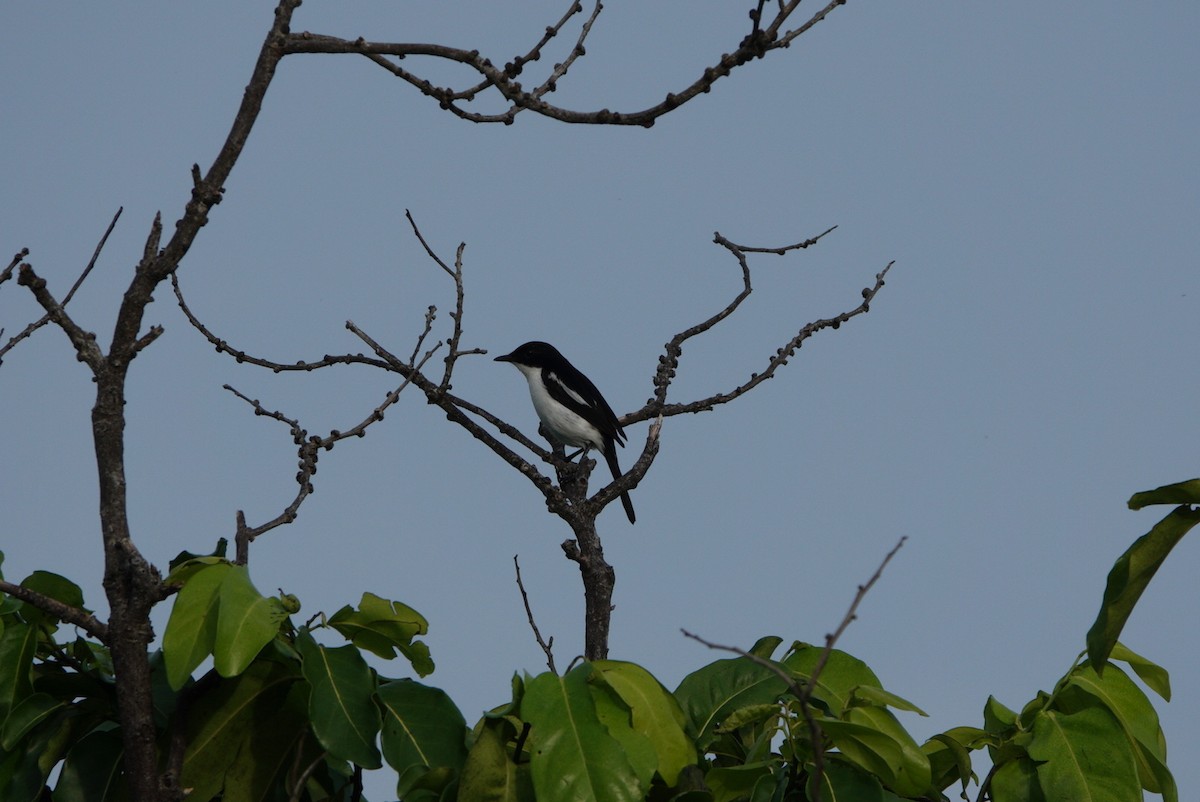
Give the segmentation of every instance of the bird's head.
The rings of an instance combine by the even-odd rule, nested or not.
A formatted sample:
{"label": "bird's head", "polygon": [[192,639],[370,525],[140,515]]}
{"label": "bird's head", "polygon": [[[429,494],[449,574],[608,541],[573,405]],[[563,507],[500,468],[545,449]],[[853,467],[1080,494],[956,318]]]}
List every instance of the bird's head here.
{"label": "bird's head", "polygon": [[515,365],[536,368],[542,368],[553,362],[560,362],[564,359],[559,352],[550,344],[540,341],[530,341],[520,346],[510,353],[502,356],[495,357],[494,361],[511,363]]}

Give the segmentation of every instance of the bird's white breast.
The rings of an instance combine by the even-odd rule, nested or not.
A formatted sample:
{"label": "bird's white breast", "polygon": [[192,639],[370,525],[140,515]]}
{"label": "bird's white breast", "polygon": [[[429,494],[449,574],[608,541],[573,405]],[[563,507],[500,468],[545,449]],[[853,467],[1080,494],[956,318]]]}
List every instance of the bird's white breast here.
{"label": "bird's white breast", "polygon": [[604,443],[600,432],[583,418],[553,399],[548,392],[543,382],[542,369],[517,364],[518,369],[525,375],[529,386],[532,402],[541,421],[557,440],[568,446],[579,447],[594,447],[602,450]]}

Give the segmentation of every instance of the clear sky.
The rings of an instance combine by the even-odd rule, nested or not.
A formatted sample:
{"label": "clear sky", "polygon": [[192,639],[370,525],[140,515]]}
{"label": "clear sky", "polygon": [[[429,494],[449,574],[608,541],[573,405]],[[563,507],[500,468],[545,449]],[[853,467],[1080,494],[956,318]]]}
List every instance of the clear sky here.
{"label": "clear sky", "polygon": [[[295,55],[284,60],[241,161],[180,273],[192,309],[235,347],[285,362],[365,349],[343,326],[347,319],[406,355],[432,303],[445,337],[454,287],[424,256],[403,218],[406,207],[445,259],[465,240],[466,345],[503,354],[527,339],[551,340],[597,383],[620,414],[644,403],[663,342],[725,304],[741,286],[737,266],[711,233],[751,245],[781,246],[839,226],[814,250],[752,260],[755,293],[738,314],[687,348],[672,398],[687,401],[741,382],[806,322],[849,309],[888,261],[897,263],[869,315],[811,339],[780,375],[737,403],[663,426],[661,455],[633,497],[639,518],[631,528],[616,504],[599,521],[617,578],[611,656],[642,663],[668,685],[716,657],[678,631],[749,647],[762,634],[819,642],[897,539],[910,538],[840,643],[931,717],[902,716],[918,740],[956,725],[978,725],[989,693],[1016,709],[1057,680],[1083,646],[1113,560],[1166,510],[1127,511],[1131,493],[1199,475],[1200,248],[1200,7],[1194,3],[850,2],[787,49],[744,68],[649,130],[569,126],[522,114],[511,127],[464,123],[363,58]],[[29,260],[61,296],[81,269],[118,206],[125,211],[96,269],[70,308],[104,342],[156,210],[170,231],[188,197],[192,162],[209,165],[228,129],[272,13],[270,1],[205,3],[3,4],[0,58],[0,253],[31,248]],[[559,551],[567,533],[528,482],[409,393],[380,426],[322,456],[315,491],[295,523],[256,542],[250,564],[259,589],[297,593],[307,614],[355,602],[364,590],[404,601],[428,616],[437,671],[426,680],[449,691],[469,720],[507,698],[511,672],[543,668],[513,581],[512,556],[519,553],[532,606],[562,665],[583,648],[579,572]],[[189,327],[165,289],[147,315],[167,332],[133,364],[129,388],[128,473],[135,540],[156,563],[232,536],[236,509],[256,524],[276,515],[294,495],[295,454],[287,431],[220,388],[226,382],[321,433],[360,422],[397,381],[359,367],[282,377],[219,356]],[[91,605],[104,610],[89,418],[93,386],[60,332],[44,329],[0,365],[0,543],[9,579],[47,568],[77,580]],[[639,109],[684,86],[746,33],[746,5],[691,1],[609,5],[555,100],[577,109]],[[529,47],[566,3],[309,3],[297,12],[294,29],[388,41],[428,41],[478,49],[499,64]],[[1182,799],[1200,795],[1200,639],[1193,534],[1151,583],[1122,640],[1172,672],[1176,697],[1159,706]],[[481,356],[460,361],[454,389],[532,434],[537,428],[523,378],[510,367]],[[4,340],[40,313],[14,281],[0,291]],[[564,55],[574,35],[530,69],[535,76]],[[381,774],[368,789],[377,800],[394,793]],[[435,80],[459,74],[430,64]]]}

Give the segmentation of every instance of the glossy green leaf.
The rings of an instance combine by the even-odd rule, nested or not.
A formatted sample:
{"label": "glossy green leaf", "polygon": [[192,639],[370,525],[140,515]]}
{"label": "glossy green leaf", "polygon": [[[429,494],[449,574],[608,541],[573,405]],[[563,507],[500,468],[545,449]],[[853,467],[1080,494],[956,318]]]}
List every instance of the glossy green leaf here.
{"label": "glossy green leaf", "polygon": [[[899,747],[899,759],[890,766],[894,779],[886,785],[905,796],[916,796],[925,794],[930,788],[932,781],[929,759],[912,737],[903,727],[892,713],[884,708],[869,706],[849,708],[844,717],[848,722],[868,727],[885,736]],[[876,744],[875,740],[863,743]],[[890,749],[883,754],[891,755]]]}
{"label": "glossy green leaf", "polygon": [[54,802],[117,802],[128,798],[127,784],[122,773],[123,744],[119,731],[115,730],[94,731],[72,746],[67,755],[53,793]]}
{"label": "glossy green leaf", "polygon": [[884,802],[884,791],[878,779],[856,767],[831,757],[826,759],[821,779],[821,793],[820,797],[823,802]]}
{"label": "glossy green leaf", "polygon": [[853,688],[850,693],[850,705],[857,705],[864,702],[884,707],[891,707],[895,709],[916,713],[924,717],[929,715],[912,703],[880,687],[859,685]]}
{"label": "glossy green leaf", "polygon": [[218,565],[231,566],[231,562],[222,557],[214,556],[189,557],[185,562],[177,564],[173,562],[170,572],[164,581],[166,584],[182,585],[189,581],[197,573],[210,567]]}
{"label": "glossy green leaf", "polygon": [[891,715],[876,707],[873,719],[865,718],[862,709],[852,709],[849,715],[860,720],[844,720],[821,717],[817,719],[824,733],[847,759],[879,778],[887,786],[904,795],[914,796],[927,791],[931,783],[929,760],[897,723],[891,732],[880,729],[879,714]]}
{"label": "glossy green leaf", "polygon": [[763,636],[750,648],[749,653],[763,659],[770,659],[774,652],[782,642],[782,638],[775,636]]}
{"label": "glossy green leaf", "polygon": [[1141,784],[1148,791],[1162,795],[1167,802],[1177,799],[1177,790],[1173,777],[1166,766],[1166,745],[1158,717],[1149,700],[1139,687],[1123,672],[1115,666],[1110,665],[1101,676],[1088,667],[1082,667],[1073,672],[1068,683],[1059,693],[1057,706],[1062,713],[1075,713],[1093,706],[1101,706],[1114,715],[1130,744]]}
{"label": "glossy green leaf", "polygon": [[53,768],[62,758],[68,746],[71,733],[71,720],[64,711],[33,730],[7,754],[0,752],[0,798],[7,802],[36,802],[42,798],[47,778]]}
{"label": "glossy green leaf", "polygon": [[0,635],[0,721],[2,721],[17,704],[32,693],[31,671],[37,643],[37,633],[34,627],[23,623],[11,622]]}
{"label": "glossy green leaf", "polygon": [[705,783],[712,793],[714,802],[732,802],[749,798],[760,781],[772,778],[775,764],[771,762],[761,761],[746,765],[714,767],[705,774]]}
{"label": "glossy green leaf", "polygon": [[221,675],[227,677],[235,676],[245,670],[266,644],[275,637],[286,614],[279,598],[262,596],[253,585],[246,566],[236,565],[230,567],[220,585],[216,635],[213,646],[214,666]]}
{"label": "glossy green leaf", "polygon": [[1030,758],[1035,762],[1039,785],[1048,800],[1088,800],[1092,802],[1141,802],[1142,793],[1131,749],[1115,717],[1102,707],[1091,707],[1069,715],[1047,710],[1037,716],[1033,726],[1033,738],[1028,747]]}
{"label": "glossy green leaf", "polygon": [[685,731],[687,719],[675,698],[645,669],[633,663],[618,661],[600,661],[593,664],[597,677],[615,691],[630,709],[632,728],[648,739],[656,754],[656,769],[668,786],[676,785],[680,772],[687,766],[696,764],[698,757],[694,743]]}
{"label": "glossy green leaf", "polygon": [[266,740],[281,737],[270,726],[273,717],[282,707],[298,677],[278,663],[259,661],[235,678],[219,681],[215,688],[199,697],[192,707],[188,717],[188,741],[180,780],[181,786],[192,789],[187,802],[207,802],[222,792],[226,784],[226,775],[244,749],[250,753]]}
{"label": "glossy green leaf", "polygon": [[[70,580],[52,572],[38,570],[33,572],[20,583],[22,587],[31,590],[75,608],[91,612],[84,607],[83,593],[79,586]],[[49,622],[59,621],[56,617],[28,603],[22,603],[21,616],[30,623]]]}
{"label": "glossy green leaf", "polygon": [[[1001,764],[991,778],[990,785],[992,793],[991,798],[1000,802],[1048,802],[1039,784],[1037,772],[1034,762],[1025,756]],[[1061,802],[1055,799],[1049,802]]]}
{"label": "glossy green leaf", "polygon": [[549,672],[528,680],[521,708],[521,717],[530,723],[531,768],[533,785],[539,802],[634,802],[643,798],[648,789],[641,784],[620,743],[611,736],[598,717],[587,682],[593,667],[585,662],[561,678]]}
{"label": "glossy green leaf", "polygon": [[191,576],[176,596],[163,638],[164,663],[169,684],[175,690],[181,689],[197,666],[212,652],[216,638],[221,583],[233,566],[225,563],[207,567]]}
{"label": "glossy green leaf", "polygon": [[308,690],[305,683],[297,681],[287,685],[287,691],[282,703],[266,708],[260,706],[260,714],[253,723],[253,731],[243,742],[236,756],[226,770],[222,802],[267,802],[278,799],[279,785],[297,765],[308,766],[318,755],[320,750],[309,737],[307,706]]}
{"label": "glossy green leaf", "polygon": [[992,696],[989,696],[985,704],[983,712],[984,722],[984,728],[986,732],[996,734],[1003,734],[1016,725],[1017,714],[1002,704]]}
{"label": "glossy green leaf", "polygon": [[1138,510],[1146,506],[1170,504],[1175,505],[1200,505],[1200,478],[1158,487],[1150,491],[1145,491],[1134,494],[1128,502],[1129,509]]}
{"label": "glossy green leaf", "polygon": [[3,725],[0,729],[0,748],[9,751],[33,728],[65,706],[66,702],[45,693],[35,692],[18,702],[3,721]]}
{"label": "glossy green leaf", "polygon": [[930,763],[932,787],[940,791],[944,790],[955,782],[960,783],[964,792],[973,776],[971,757],[970,752],[963,742],[949,734],[944,733],[934,735],[921,746]]}
{"label": "glossy green leaf", "polygon": [[212,564],[219,561],[225,561],[228,542],[227,538],[221,537],[218,541],[215,549],[211,554],[205,555],[195,554],[185,550],[180,552],[176,557],[169,562],[167,582],[184,581],[175,572],[187,563]]}
{"label": "glossy green leaf", "polygon": [[1127,663],[1144,683],[1166,701],[1170,702],[1171,692],[1169,673],[1163,668],[1134,652],[1118,641],[1114,647],[1109,657],[1110,661],[1119,661]]}
{"label": "glossy green leaf", "polygon": [[588,684],[597,716],[610,736],[619,743],[634,772],[640,787],[648,788],[657,769],[658,761],[657,754],[648,737],[633,727],[631,709],[616,693],[613,689],[603,682],[593,681]]}
{"label": "glossy green leaf", "polygon": [[534,792],[528,762],[516,763],[510,758],[508,742],[517,735],[512,724],[504,719],[485,718],[477,731],[476,737],[464,764],[459,786],[459,799],[475,802],[534,802]]}
{"label": "glossy green leaf", "polygon": [[329,648],[318,644],[305,630],[296,638],[296,647],[302,658],[304,676],[311,686],[309,709],[313,730],[320,742],[333,756],[370,769],[382,767],[382,759],[375,742],[381,726],[379,709],[374,705],[375,677],[355,646]]}
{"label": "glossy green leaf", "polygon": [[386,659],[394,659],[397,649],[408,658],[420,676],[427,676],[435,669],[426,644],[412,639],[416,636],[428,633],[428,625],[426,619],[413,609],[399,602],[391,601],[370,593],[363,593],[358,610],[347,605],[332,616],[328,623],[357,646]]}
{"label": "glossy green leaf", "polygon": [[[400,774],[414,765],[426,770],[447,767],[453,769],[452,778],[465,762],[467,729],[462,713],[444,691],[405,679],[382,684],[375,693],[383,712],[382,747],[384,758]],[[404,799],[412,787],[400,787],[396,793]]]}
{"label": "glossy green leaf", "polygon": [[1139,538],[1117,561],[1109,573],[1100,611],[1087,636],[1088,654],[1092,667],[1098,671],[1102,670],[1141,594],[1172,549],[1187,532],[1200,521],[1200,510],[1181,505],[1167,515],[1146,534]]}
{"label": "glossy green leaf", "polygon": [[[882,687],[876,675],[864,662],[840,650],[835,649],[830,651],[828,659],[822,669],[813,692],[814,696],[823,700],[828,704],[832,715],[841,716],[843,711],[851,702],[851,695],[860,687]],[[825,648],[801,642],[795,642],[781,663],[802,679],[809,680]]]}
{"label": "glossy green leaf", "polygon": [[688,720],[689,725],[697,735],[696,745],[702,750],[709,748],[717,736],[717,729],[730,714],[745,706],[775,702],[786,690],[788,684],[770,669],[743,657],[716,661],[685,677],[673,694]]}

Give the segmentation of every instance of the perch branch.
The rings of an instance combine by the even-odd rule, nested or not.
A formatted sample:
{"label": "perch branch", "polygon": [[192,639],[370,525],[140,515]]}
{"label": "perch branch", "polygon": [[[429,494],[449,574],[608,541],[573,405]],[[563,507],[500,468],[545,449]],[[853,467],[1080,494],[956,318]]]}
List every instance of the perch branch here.
{"label": "perch branch", "polygon": [[109,635],[107,625],[100,621],[90,612],[67,604],[38,592],[0,579],[0,592],[21,600],[61,620],[77,626],[103,643],[107,643]]}

